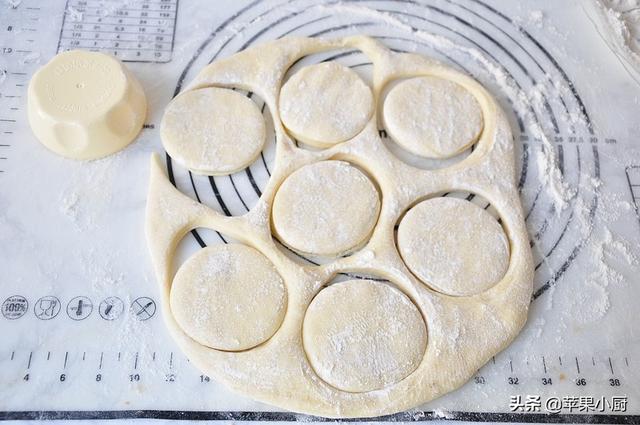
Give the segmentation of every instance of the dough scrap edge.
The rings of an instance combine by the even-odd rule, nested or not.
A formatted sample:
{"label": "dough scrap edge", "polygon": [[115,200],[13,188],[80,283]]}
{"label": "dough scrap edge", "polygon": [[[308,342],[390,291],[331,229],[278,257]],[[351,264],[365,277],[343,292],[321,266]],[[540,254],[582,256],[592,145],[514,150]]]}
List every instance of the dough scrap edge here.
{"label": "dough scrap edge", "polygon": [[[152,159],[146,222],[146,231],[153,264],[162,292],[163,317],[171,334],[183,351],[198,368],[237,392],[267,403],[298,412],[335,418],[380,416],[412,408],[460,387],[481,367],[515,338],[525,322],[532,292],[533,264],[516,184],[513,142],[506,118],[492,97],[474,80],[432,60],[411,54],[394,54],[372,39],[358,36],[329,42],[310,39],[280,40],[247,50],[204,69],[188,89],[211,86],[243,85],[259,94],[271,108],[277,135],[276,168],[259,202],[248,214],[238,217],[226,217],[180,193],[167,179],[158,155]],[[374,67],[373,89],[377,103],[383,86],[393,79],[421,75],[436,75],[459,82],[473,93],[480,102],[485,120],[485,127],[473,153],[461,162],[441,170],[420,170],[405,164],[388,151],[378,136],[375,115],[363,132],[351,140],[319,152],[298,151],[280,124],[277,109],[277,87],[255,88],[260,70],[252,69],[246,79],[234,74],[246,59],[254,62],[248,67],[261,68],[258,58],[273,55],[266,79],[278,83],[294,59],[316,51],[346,46],[358,48],[373,59]],[[403,380],[384,389],[365,393],[348,393],[335,389],[318,378],[309,365],[301,341],[301,326],[308,304],[323,284],[342,271],[362,271],[386,277],[414,301],[426,321],[429,340],[423,361],[415,371]],[[200,346],[181,330],[172,317],[168,304],[173,253],[179,240],[196,226],[212,228],[252,246],[269,258],[284,279],[288,297],[288,307],[281,327],[271,339],[255,348],[239,353],[222,352]],[[490,201],[499,212],[511,246],[511,260],[506,275],[489,290],[471,297],[450,297],[434,291],[411,275],[397,253],[393,239],[393,224],[414,201],[452,190],[470,190]],[[379,184],[383,203],[376,228],[365,248],[353,255],[319,267],[302,267],[285,256],[274,244],[269,231],[270,206],[278,186],[291,172],[308,163],[333,158],[346,159],[355,158],[372,165],[366,169]]]}

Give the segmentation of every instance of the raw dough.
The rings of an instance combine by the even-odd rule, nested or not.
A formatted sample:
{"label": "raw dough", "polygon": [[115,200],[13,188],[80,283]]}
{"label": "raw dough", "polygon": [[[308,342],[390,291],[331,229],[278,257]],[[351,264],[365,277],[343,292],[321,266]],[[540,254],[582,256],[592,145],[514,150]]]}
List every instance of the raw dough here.
{"label": "raw dough", "polygon": [[273,266],[261,253],[253,248],[239,244],[208,246],[191,257],[181,266],[176,275],[171,290],[171,311],[182,329],[195,340],[206,346],[222,350],[233,351],[246,350],[264,342],[272,336],[280,326],[286,310],[286,293],[282,279]]}
{"label": "raw dough", "polygon": [[421,202],[409,210],[401,220],[398,231],[398,249],[407,266],[420,280],[437,290],[449,295],[468,296],[480,293],[490,288],[504,276],[509,264],[509,243],[504,231],[496,219],[483,209],[469,201],[448,197],[438,197]]}
{"label": "raw dough", "polygon": [[[513,140],[507,119],[491,95],[473,79],[435,61],[418,55],[393,52],[372,38],[359,36],[330,40],[286,37],[209,64],[187,88],[187,92],[208,87],[239,87],[258,93],[273,113],[276,138],[276,156],[270,179],[256,205],[246,215],[229,217],[180,193],[167,178],[160,156],[153,156],[147,208],[146,233],[155,271],[162,290],[164,318],[171,335],[195,367],[238,393],[290,410],[329,417],[368,417],[389,414],[416,407],[464,385],[483,365],[513,340],[525,323],[532,293],[533,263],[517,187]],[[374,115],[354,138],[322,150],[299,149],[279,118],[280,85],[289,69],[299,58],[335,49],[361,50],[373,65],[372,90],[376,100],[393,81],[422,76],[431,76],[454,82],[472,94],[482,109],[484,128],[472,154],[451,167],[433,170],[412,167],[393,155],[379,135]],[[169,302],[169,290],[173,281],[172,262],[177,241],[194,228],[208,228],[258,249],[272,263],[287,286],[287,310],[281,326],[267,342],[241,352],[217,350],[194,340],[175,319]],[[509,237],[509,268],[502,278],[496,271],[494,286],[476,296],[450,296],[431,290],[406,268],[398,252],[394,229],[403,213],[414,204],[454,189],[475,192],[497,209]],[[299,173],[305,178],[307,167],[330,167],[325,161],[339,159],[360,165],[376,178],[379,200],[366,195],[367,209],[361,206],[362,189],[322,186],[323,199],[304,182],[288,191],[308,199],[304,211],[314,217],[337,197],[349,202],[336,204],[341,223],[363,223],[376,216],[376,225],[363,248],[348,256],[327,259],[319,265],[301,265],[279,246],[272,235],[272,224],[290,214],[297,198],[273,200],[286,194],[286,184]],[[410,300],[429,325],[425,351],[419,351],[421,335],[414,319],[404,319],[414,335],[406,350],[396,353],[402,367],[394,373],[383,363],[374,365],[364,361],[349,369],[362,345],[343,346],[345,357],[331,372],[321,363],[335,356],[340,347],[330,343],[341,338],[336,334],[317,334],[317,346],[309,341],[311,325],[352,328],[356,310],[375,325],[359,322],[381,347],[393,340],[385,340],[383,330],[397,324],[384,305],[396,295],[380,296],[368,290],[351,297],[352,290],[322,288],[339,274],[355,272],[388,279]],[[297,237],[314,239],[333,226],[306,227]],[[443,221],[461,222],[455,216],[467,213],[456,209],[453,214],[436,212]],[[325,296],[335,301],[333,315],[322,315]],[[325,92],[300,93],[321,103]],[[367,231],[358,232],[347,245],[360,244]],[[371,194],[371,182],[361,176],[356,180]],[[498,256],[494,255],[482,265],[490,268]],[[482,255],[483,242],[475,244],[476,254]],[[354,170],[352,166],[341,163],[340,170]],[[364,375],[370,366],[372,372],[368,380]],[[448,233],[457,239],[455,226]],[[315,223],[304,216],[302,223]],[[423,353],[416,364],[416,352]],[[446,257],[436,259],[445,265]]]}
{"label": "raw dough", "polygon": [[280,93],[280,113],[283,124],[296,139],[315,147],[321,148],[328,147],[351,138],[360,132],[368,122],[373,111],[373,96],[369,87],[354,71],[335,62],[325,62],[319,64],[308,66],[295,73],[284,85]]}
{"label": "raw dough", "polygon": [[175,98],[167,107],[161,123],[161,137],[165,148],[171,157],[195,173],[209,175],[225,175],[244,169],[252,163],[260,153],[266,140],[266,126],[261,111],[253,101],[246,96],[234,90],[225,88],[204,88],[199,90],[188,91]]}
{"label": "raw dough", "polygon": [[278,189],[273,204],[273,228],[280,241],[297,252],[320,256],[335,256],[349,252],[364,243],[374,228],[380,209],[379,193],[369,178],[360,170],[347,162],[331,160],[319,162],[305,166],[291,174]]}
{"label": "raw dough", "polygon": [[112,56],[102,53],[74,50],[58,54],[34,74],[30,82],[28,92],[28,116],[31,129],[41,143],[54,152],[68,158],[83,160],[95,159],[109,155],[124,148],[135,139],[142,127],[146,116],[146,99],[141,85],[119,60]]}
{"label": "raw dough", "polygon": [[401,146],[412,153],[427,158],[447,158],[462,152],[478,139],[483,127],[482,111],[476,98],[466,89],[454,82],[441,78],[423,76],[402,81],[391,89],[384,102],[383,111],[384,125],[390,136]]}
{"label": "raw dough", "polygon": [[408,297],[388,284],[367,280],[351,280],[334,284],[320,291],[311,303],[303,323],[303,342],[307,356],[316,373],[329,384],[344,391],[361,392],[377,390],[402,380],[416,369],[422,360],[427,345],[427,333],[424,321],[418,310]]}

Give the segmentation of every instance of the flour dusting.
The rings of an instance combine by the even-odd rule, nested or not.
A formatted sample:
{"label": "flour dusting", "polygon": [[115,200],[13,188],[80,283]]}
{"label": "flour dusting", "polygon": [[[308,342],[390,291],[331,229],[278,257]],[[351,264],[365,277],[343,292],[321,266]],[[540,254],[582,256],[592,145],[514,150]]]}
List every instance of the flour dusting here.
{"label": "flour dusting", "polygon": [[326,10],[336,14],[337,10],[362,16],[379,21],[408,32],[414,36],[444,51],[453,50],[465,54],[476,62],[487,72],[491,75],[502,91],[514,100],[514,107],[526,121],[527,128],[533,137],[538,139],[542,142],[546,152],[538,160],[542,179],[552,196],[556,205],[555,211],[559,212],[568,206],[569,201],[575,196],[575,189],[570,187],[563,179],[557,164],[557,155],[554,148],[545,131],[535,118],[530,97],[525,91],[517,86],[513,80],[499,64],[491,60],[483,53],[476,49],[458,44],[443,36],[414,28],[406,22],[388,13],[360,6],[348,5],[341,3],[330,8],[326,6],[314,6],[320,10]]}
{"label": "flour dusting", "polygon": [[103,219],[110,213],[114,194],[113,189],[116,175],[121,171],[121,154],[116,154],[103,159],[87,162],[67,164],[71,170],[68,185],[62,191],[59,201],[60,212],[72,222],[78,231],[94,230],[102,226]]}
{"label": "flour dusting", "polygon": [[635,81],[640,85],[640,43],[639,39],[640,33],[640,9],[636,0],[594,0],[589,2],[584,2],[583,7],[600,35]]}

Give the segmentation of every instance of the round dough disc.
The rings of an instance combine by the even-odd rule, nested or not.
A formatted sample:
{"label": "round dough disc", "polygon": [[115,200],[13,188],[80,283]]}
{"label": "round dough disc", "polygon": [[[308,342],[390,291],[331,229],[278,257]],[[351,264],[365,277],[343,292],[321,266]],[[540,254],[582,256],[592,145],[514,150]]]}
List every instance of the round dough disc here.
{"label": "round dough disc", "polygon": [[341,390],[352,392],[364,392],[380,389],[404,379],[420,365],[426,349],[427,339],[426,326],[420,312],[408,297],[397,289],[383,283],[367,280],[352,280],[334,284],[324,289],[314,298],[307,311],[303,326],[303,344],[310,363],[315,371],[324,381]]}
{"label": "round dough disc", "polygon": [[166,108],[161,124],[161,137],[165,148],[171,157],[195,173],[209,175],[225,175],[244,169],[252,163],[260,153],[264,145],[266,137],[266,125],[260,110],[254,102],[242,94],[233,90],[224,88],[205,88],[185,92],[174,99]]}
{"label": "round dough disc", "polygon": [[228,351],[239,351],[249,349],[267,340],[278,330],[284,317],[287,298],[283,280],[269,260],[254,248],[239,244],[219,244],[202,249],[187,260],[179,269],[172,284],[170,295],[170,306],[174,317],[184,332],[200,344],[216,349]]}
{"label": "round dough disc", "polygon": [[504,276],[508,267],[510,256],[508,239],[503,229],[496,219],[483,209],[468,201],[449,197],[440,197],[424,201],[409,210],[400,223],[397,236],[399,252],[408,268],[426,284],[443,293],[456,296],[468,296],[480,293],[490,288]]}
{"label": "round dough disc", "polygon": [[365,126],[371,117],[374,105],[372,92],[367,84],[352,70],[335,62],[326,62],[305,67],[291,76],[281,89],[279,105],[281,119],[284,125],[295,138],[314,147],[323,148],[348,140],[358,134]]}
{"label": "round dough disc", "polygon": [[482,110],[477,100],[468,90],[456,83],[438,77],[418,77],[403,81],[391,89],[384,102],[383,111],[384,126],[392,138],[401,146],[410,152],[422,157],[431,158],[447,158],[462,152],[478,139],[483,128],[483,119]]}
{"label": "round dough disc", "polygon": [[299,253],[323,256],[336,256],[347,253],[357,248],[367,240],[373,230],[380,210],[380,201],[377,189],[368,177],[357,168],[344,161],[329,160],[307,165],[292,173],[279,188],[274,199],[272,216],[274,232],[282,243]]}

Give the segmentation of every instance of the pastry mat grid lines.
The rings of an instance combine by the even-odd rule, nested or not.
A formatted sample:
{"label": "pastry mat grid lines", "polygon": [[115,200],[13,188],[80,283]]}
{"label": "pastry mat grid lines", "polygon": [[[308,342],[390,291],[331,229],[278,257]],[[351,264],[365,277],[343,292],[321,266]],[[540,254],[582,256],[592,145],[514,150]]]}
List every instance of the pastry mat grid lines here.
{"label": "pastry mat grid lines", "polygon": [[[0,177],[8,171],[8,165],[12,159],[12,147],[16,140],[16,135],[22,121],[23,97],[24,89],[28,84],[30,72],[26,70],[11,66],[0,63],[0,81],[3,85],[0,100],[3,100],[7,107],[1,111],[0,120]],[[0,55],[15,53],[24,55],[28,58],[34,57],[33,43],[36,43],[37,23],[42,19],[41,6],[25,6],[27,22],[18,26],[12,20],[13,16],[17,11],[17,7],[10,6],[10,10],[4,12],[8,20],[8,25],[1,30],[6,33],[2,48],[0,48]],[[15,88],[7,88],[11,83]]]}
{"label": "pastry mat grid lines", "polygon": [[[572,102],[584,116],[584,132],[593,136],[593,129],[589,115],[572,81],[551,54],[525,30],[519,27],[505,15],[479,0],[470,0],[466,2],[487,11],[488,18],[457,1],[448,2],[475,16],[479,17],[513,41],[536,65],[539,70],[545,69],[535,56],[493,20],[505,21],[510,24],[515,33],[524,35],[534,51],[546,58],[567,84],[572,97],[566,100],[560,95],[561,113],[569,114],[568,102]],[[269,22],[270,15],[275,7],[258,14],[250,19],[260,22],[259,30],[238,47],[231,47],[227,54],[244,49],[268,34],[268,38],[279,38],[290,35],[321,36],[332,36],[341,31],[374,27],[377,23],[372,20],[345,25],[337,25],[316,30],[310,34],[298,32],[323,20],[328,16],[313,19],[272,35],[276,27],[290,19],[303,19],[303,11],[294,10]],[[224,177],[207,177],[208,185],[215,198],[217,206],[226,216],[234,215],[230,202],[239,202],[245,212],[249,210],[247,194],[238,190],[238,183],[234,180],[243,177],[242,172]],[[421,4],[408,0],[400,1],[453,19],[465,28],[472,30],[501,50],[516,64],[518,69],[533,85],[537,80],[509,49],[501,44],[496,38],[467,20],[435,6]],[[386,13],[397,13],[411,19],[416,19],[449,31],[488,56],[509,75],[518,88],[523,88],[515,74],[478,42],[464,34],[462,30],[450,27],[416,13],[398,12],[379,7]],[[588,237],[574,242],[570,254],[553,270],[547,271],[548,277],[535,289],[534,300],[555,284],[579,254]],[[256,0],[218,27],[200,47],[184,69],[177,83],[175,93],[180,91],[195,62],[205,53],[206,47],[216,39],[216,35],[242,15],[262,3]],[[538,228],[532,230],[532,247],[540,243],[551,227],[549,217],[553,215],[553,207],[543,206],[544,190],[542,184],[538,184],[533,201],[526,214],[528,218],[536,208],[549,208],[548,212],[539,213],[536,209],[536,214],[544,214],[544,220]],[[536,270],[547,264],[565,237],[574,219],[573,210],[556,231],[552,240],[537,248],[541,251],[541,258],[536,261]],[[555,99],[549,99],[543,94],[544,113],[543,118],[530,106],[530,112],[538,125],[549,120],[552,124],[556,140],[564,140],[559,134],[558,119],[553,112],[550,105]],[[535,139],[529,143],[523,143],[520,175],[518,179],[521,191],[531,174],[529,162],[531,145],[535,145]],[[576,144],[575,165],[566,166],[567,157],[561,143],[557,143],[560,170],[575,170],[579,177],[582,165],[581,154],[582,147]],[[200,202],[208,195],[195,183],[199,178],[187,170],[189,182],[194,196]],[[427,43],[411,38],[383,35],[378,36],[383,42],[395,39],[405,44],[410,43],[426,47]],[[251,171],[255,163],[244,171],[254,192],[251,196],[261,196],[261,191]],[[208,56],[208,63],[214,61],[233,40],[232,35]],[[474,75],[471,69],[467,68],[454,58],[436,47],[437,51],[448,61],[469,74]],[[599,176],[599,158],[597,145],[592,145],[590,155],[594,171]],[[223,198],[219,184],[231,184],[237,200]],[[171,158],[167,155],[167,165],[170,181],[176,185],[175,171]],[[597,193],[589,206],[588,219],[593,220],[597,206]],[[322,61],[348,57],[359,52],[347,51],[323,59]],[[191,233],[202,248],[208,244],[195,228]],[[524,118],[516,112],[516,117],[521,133],[525,131]],[[262,164],[266,172],[271,174],[263,154]],[[299,2],[295,0],[288,0],[281,4],[292,6]],[[351,67],[366,65],[367,61],[347,65]],[[294,253],[312,265],[317,262]],[[422,29],[411,25],[412,31],[416,32]],[[373,1],[375,5],[387,2]],[[407,51],[397,47],[395,51]],[[218,234],[222,241],[226,242],[223,236]],[[513,104],[513,99],[506,100]]]}
{"label": "pastry mat grid lines", "polygon": [[[137,8],[124,3],[112,3],[113,10],[106,14],[101,13],[104,7],[109,8],[109,1],[103,1],[99,3],[76,0],[67,0],[58,42],[57,52],[75,49],[95,50],[110,53],[126,62],[148,62],[163,63],[171,60],[174,45],[178,8],[178,0],[142,0]],[[166,21],[171,22],[170,26],[166,26]]]}
{"label": "pastry mat grid lines", "polygon": [[[222,411],[203,412],[199,411],[145,410],[97,411],[93,410],[53,411],[39,411],[0,412],[0,419],[27,419],[31,418],[46,419],[131,418],[151,418],[207,420],[244,420],[281,421],[308,420],[313,419],[293,414],[278,412]],[[559,116],[575,106],[572,102],[576,103],[586,112],[577,91],[567,75],[558,63],[537,40],[524,30],[512,31],[502,24],[517,26],[509,18],[483,1],[475,0],[447,1],[446,4],[465,9],[482,21],[491,25],[518,45],[533,45],[531,49],[521,48],[528,56],[527,60],[536,61],[537,67],[529,68],[525,67],[525,72],[536,75],[536,69],[544,70],[550,62],[564,78],[575,96],[566,100],[562,96],[559,101],[566,107],[559,109]],[[459,412],[448,412],[454,419],[472,421],[561,422],[628,423],[640,423],[640,417],[636,415],[562,415],[540,416],[533,414],[518,414]],[[556,144],[561,169],[574,170],[578,155],[582,152],[581,162],[590,167],[592,159],[603,145],[589,146],[581,145],[571,146],[566,139]],[[534,169],[526,165],[530,161],[539,145],[538,141],[522,133],[519,138],[523,141],[522,157],[523,167],[519,177],[520,187],[526,189],[536,177]],[[412,417],[403,417],[401,414],[383,418],[384,421],[420,421],[453,419],[442,416],[440,412],[427,412],[414,411]],[[245,13],[264,4],[262,0],[257,0],[230,17],[225,24],[221,25],[212,39],[223,37],[226,28]],[[397,42],[400,48],[406,43],[413,45],[425,45],[418,40],[411,40],[412,36],[402,37],[379,34],[379,38],[387,45]],[[545,194],[541,187],[537,189],[534,203],[525,206],[532,218],[539,211],[541,205],[546,209]],[[307,21],[287,30],[293,34],[314,26],[324,25],[329,17],[329,15]],[[271,38],[268,23],[259,24],[253,23],[254,28],[258,28],[261,32],[245,44],[252,44],[262,35],[264,39]],[[189,176],[196,196],[205,200],[212,195],[207,191],[197,192],[198,182],[193,176]],[[381,7],[397,3],[417,6],[415,2],[370,2]],[[233,50],[237,50],[230,38],[221,48],[227,47],[227,56]],[[561,125],[562,121],[546,114],[541,120]],[[255,172],[252,189],[260,192],[259,175]],[[375,29],[375,25],[354,26],[366,32]],[[229,200],[225,196],[229,191],[219,190],[217,194],[223,202]],[[542,235],[553,233],[550,226],[541,225]],[[484,32],[498,41],[502,39],[485,27]],[[456,57],[449,57],[445,61],[458,65],[462,69],[462,63],[456,61]],[[185,68],[181,80],[189,81],[189,68]],[[518,128],[523,129],[522,116],[514,118]],[[262,166],[269,174],[268,162],[263,156]],[[353,26],[340,26],[333,31],[346,31]],[[208,50],[206,41],[201,48],[200,53],[205,54]],[[180,174],[181,170],[177,170],[178,185],[184,180]],[[589,119],[586,133],[593,134]],[[245,193],[239,184],[238,191],[240,197]],[[299,11],[293,17],[304,17],[303,12]],[[209,190],[213,190],[217,180],[209,179],[213,181]],[[189,62],[193,63],[199,59],[196,54]],[[297,1],[279,3],[295,5]],[[493,16],[485,15],[485,11],[492,11]],[[171,167],[171,159],[167,158],[168,167]],[[517,56],[520,52],[516,49],[512,52]],[[234,210],[230,202],[229,213]],[[312,418],[319,421],[327,421],[321,418]],[[323,28],[319,32],[326,33],[327,29]],[[549,113],[543,104],[543,112]],[[570,267],[569,260],[565,265]],[[500,15],[505,19],[500,21]],[[203,245],[205,240],[200,239]],[[249,199],[244,200],[249,204]]]}
{"label": "pastry mat grid lines", "polygon": [[[151,247],[152,253],[152,257],[155,265],[162,264],[169,264],[169,257],[165,257],[169,253],[166,251],[158,251],[157,247],[162,247],[165,240],[175,237],[176,236],[162,236],[166,234],[163,232],[168,232],[167,235],[174,235],[179,234],[181,235],[183,230],[189,229],[192,227],[184,228],[186,227],[178,228],[174,228],[175,224],[171,223],[167,230],[162,230],[163,222],[166,223],[170,220],[165,220],[166,217],[160,215],[156,216],[155,213],[166,207],[167,199],[174,199],[178,206],[184,201],[184,205],[188,205],[195,209],[193,212],[189,212],[189,214],[195,214],[192,216],[197,216],[201,214],[205,216],[205,209],[200,208],[192,205],[194,204],[185,200],[179,194],[175,189],[168,187],[168,184],[162,183],[158,183],[158,181],[164,181],[163,169],[161,171],[159,164],[154,160],[150,185],[150,189],[149,202],[147,206],[147,211],[151,211],[147,217],[147,233],[149,236],[149,243]],[[490,132],[496,131],[495,128],[498,128],[498,132],[496,144],[496,148],[493,152],[502,152],[502,156],[507,153],[510,154],[512,151],[508,144],[511,143],[510,138],[500,137],[506,134],[511,134],[504,128],[507,124],[503,116],[499,114],[496,119],[498,123],[494,125],[494,117],[488,118],[487,116],[486,119],[492,124],[488,124],[488,128]],[[530,272],[531,270],[530,265],[530,261],[529,256],[521,257],[522,251],[520,249],[520,253],[516,256],[514,253],[514,258],[519,258],[516,262],[519,266],[517,273],[522,273],[523,276],[518,275],[516,279],[529,279]],[[165,296],[163,303],[166,309],[167,304],[167,300],[166,295],[168,292],[168,288],[170,284],[170,278],[168,274],[166,274],[167,269],[163,267],[162,269],[163,271],[159,271],[160,269],[156,269],[156,272],[160,279],[162,279],[162,284],[166,290],[162,291]],[[523,222],[519,221],[518,223],[513,223],[515,231],[514,236],[515,243],[520,244],[523,240],[524,233],[523,230],[524,230],[522,226]],[[528,298],[530,294],[530,289],[529,285],[526,285],[518,287],[513,291],[515,292],[512,296],[519,299],[519,295],[525,295],[526,298]],[[277,391],[272,391],[274,399],[270,397],[269,392],[265,392],[262,399],[267,400],[273,399],[273,401],[277,400],[277,397],[281,397],[283,396],[282,400],[288,399],[288,394]],[[223,221],[219,222],[221,228],[226,231],[230,234],[243,240],[244,237],[236,233],[232,229],[233,225],[230,226],[226,224],[231,222]],[[296,336],[299,331],[299,327],[297,324],[291,327],[291,321],[289,321],[288,330],[282,331],[281,336],[285,331],[285,341],[288,341],[289,336],[288,333],[293,332]],[[509,212],[505,218],[515,219],[520,217],[518,213],[519,209],[511,209],[515,207],[511,203],[509,207],[505,207]],[[371,47],[372,54],[380,55],[378,57],[384,58],[388,61],[390,58],[385,51],[381,47],[379,51]],[[315,42],[311,41],[314,39],[304,39],[306,43],[308,43],[309,48],[304,46],[308,46],[301,43],[301,48],[311,51],[314,50],[309,46],[316,46]],[[174,321],[173,323],[170,319],[168,324],[170,330],[174,335],[178,334],[182,335],[180,330],[174,326]],[[420,61],[416,57],[416,64],[407,65],[409,69],[413,69],[414,66],[423,66],[430,70],[429,64],[425,62],[425,65],[419,65]],[[238,64],[232,61],[237,57],[239,61],[245,56],[237,56],[228,63],[232,68],[236,66],[242,67],[242,64]],[[515,202],[513,196],[517,196],[517,192],[510,190],[508,192],[510,198],[509,203]],[[507,170],[513,172],[512,167],[513,167],[512,158],[508,158],[504,160],[509,160],[508,166],[505,165]],[[488,106],[482,110],[487,111],[492,111],[493,105],[491,104],[492,100],[487,100]],[[365,47],[369,46],[374,44],[367,44],[371,42],[364,43],[366,39],[361,39],[362,46],[365,51],[368,51]],[[326,406],[331,406],[335,403],[331,400],[327,399],[322,401],[322,403],[326,403]],[[263,228],[266,223],[266,217],[264,218],[259,218],[259,223]],[[284,58],[281,56],[277,56],[273,58],[271,57],[267,60],[275,60],[280,61]],[[484,99],[485,94],[478,88],[479,95],[478,96]],[[303,410],[312,411],[310,412],[316,411],[317,412],[316,408],[308,407]],[[251,54],[255,54],[256,50],[255,49],[250,52],[247,52],[249,59]],[[397,56],[400,61],[403,58],[407,58],[408,61],[410,57],[406,56]],[[272,82],[273,80],[273,76],[269,76],[265,81]],[[480,367],[484,361],[479,364],[474,364],[475,368],[473,369]],[[192,344],[191,340],[187,341],[183,341],[187,345]],[[197,80],[192,84],[192,88],[193,87],[198,85]],[[207,371],[209,369],[207,367],[203,367],[201,362],[201,366],[203,370]],[[486,143],[487,139],[488,138],[484,137],[481,143]],[[273,52],[280,52],[280,48],[275,48]],[[206,353],[207,356],[214,353],[211,350]],[[272,92],[269,96],[269,100],[273,101]],[[224,76],[227,71],[223,69],[223,70],[220,71]],[[190,226],[191,224],[184,223],[183,221],[182,226]],[[278,69],[278,75],[285,70]],[[212,220],[211,225],[215,227],[212,214]],[[183,342],[180,337],[177,338],[179,343]],[[190,350],[188,346],[185,350],[188,354]],[[262,362],[263,359],[256,359],[259,363],[263,363]],[[407,172],[406,171],[405,178],[410,175],[412,175]],[[282,402],[283,403],[277,402],[274,404],[281,404],[286,405],[286,403]],[[505,129],[505,133],[500,133],[501,129]],[[327,409],[333,409],[338,407],[327,407]],[[392,410],[389,408],[384,408],[380,410]],[[355,268],[366,268],[363,266],[358,266]],[[251,382],[249,387],[250,388],[253,386],[253,382]],[[224,67],[225,62],[219,63]],[[505,337],[510,340],[512,336]],[[195,362],[195,360],[198,357],[192,358]],[[399,72],[403,68],[398,68]],[[210,214],[207,209],[206,214]],[[526,262],[523,267],[522,262]],[[266,360],[266,355],[262,357]],[[286,369],[290,369],[288,364]],[[278,342],[273,344],[275,345],[280,343]],[[196,348],[194,352],[200,349]],[[226,379],[222,378],[220,379],[223,381]],[[183,212],[187,213],[188,209]],[[388,62],[389,66],[392,62]],[[469,85],[474,86],[470,82]],[[500,246],[504,247],[504,243]],[[521,323],[519,319],[517,323]],[[217,374],[212,372],[214,376]],[[225,377],[222,373],[221,377]],[[365,395],[365,397],[369,397],[369,395]],[[369,125],[369,130],[372,130]],[[373,130],[374,134],[377,131]],[[299,367],[294,369],[299,370]],[[282,381],[283,385],[286,382]],[[516,188],[512,186],[513,190]],[[300,305],[300,307],[306,307],[301,305]],[[286,329],[288,327],[282,326]],[[303,409],[302,407],[299,407],[299,409]],[[202,83],[203,86],[206,83]],[[272,193],[269,199],[271,199]],[[174,291],[176,288],[174,285]],[[253,359],[252,357],[251,361],[255,360]],[[450,383],[445,385],[451,385]],[[391,223],[385,223],[388,224],[393,224]],[[411,379],[416,379],[414,378],[408,378]],[[194,223],[190,221],[189,223]],[[462,81],[462,77],[457,77],[461,78]],[[396,264],[393,265],[396,267]],[[291,296],[294,298],[294,295]],[[292,270],[291,266],[289,266]],[[292,293],[294,292],[292,289]],[[262,365],[260,364],[260,368]],[[261,91],[257,90],[259,92]],[[234,187],[235,190],[235,184]],[[502,200],[504,199],[500,198]],[[246,210],[246,204],[245,207]]]}
{"label": "pastry mat grid lines", "polygon": [[[303,34],[314,36],[331,34],[336,36],[335,31],[339,31],[356,27],[360,28],[373,26],[375,22],[359,22],[352,25],[346,26],[338,26],[309,34]],[[572,215],[570,215],[558,240],[551,246],[550,251],[546,253],[546,257],[550,256],[559,244],[559,242],[562,238],[572,219]],[[249,210],[245,201],[241,196],[234,181],[234,176],[229,176],[228,178],[234,190],[245,210]],[[217,189],[217,184],[225,178],[208,178],[209,183],[216,194],[216,198],[220,201],[219,197],[217,196],[221,191]],[[555,281],[553,282],[547,282],[545,286],[541,287],[538,292],[538,296],[549,288]],[[194,181],[193,175],[189,174],[189,179],[194,190],[197,194],[197,187]],[[227,215],[230,215],[230,208],[223,203],[220,206]],[[567,262],[570,262],[578,253],[581,246],[579,245]],[[580,147],[576,147],[577,162],[580,164]],[[246,44],[249,44],[258,37],[254,35]],[[564,161],[566,155],[562,155],[561,161]],[[594,149],[594,155],[597,155],[597,150]],[[547,225],[544,225],[543,229],[547,230]],[[215,53],[212,60],[217,56],[217,52]],[[580,167],[578,167],[578,176],[580,173]],[[524,181],[525,179],[521,177],[520,181]],[[538,267],[543,264],[542,261],[538,265]],[[560,272],[561,273],[565,272],[562,268]],[[592,211],[595,211],[595,203]],[[170,158],[168,158],[168,163],[170,163]],[[352,68],[357,65],[351,65]],[[182,75],[186,75],[184,71]],[[197,234],[197,230],[193,233]],[[542,231],[537,234],[543,233]],[[588,127],[590,130],[590,125]]]}
{"label": "pastry mat grid lines", "polygon": [[625,168],[625,172],[631,196],[632,197],[636,215],[640,224],[640,165],[633,165]]}

